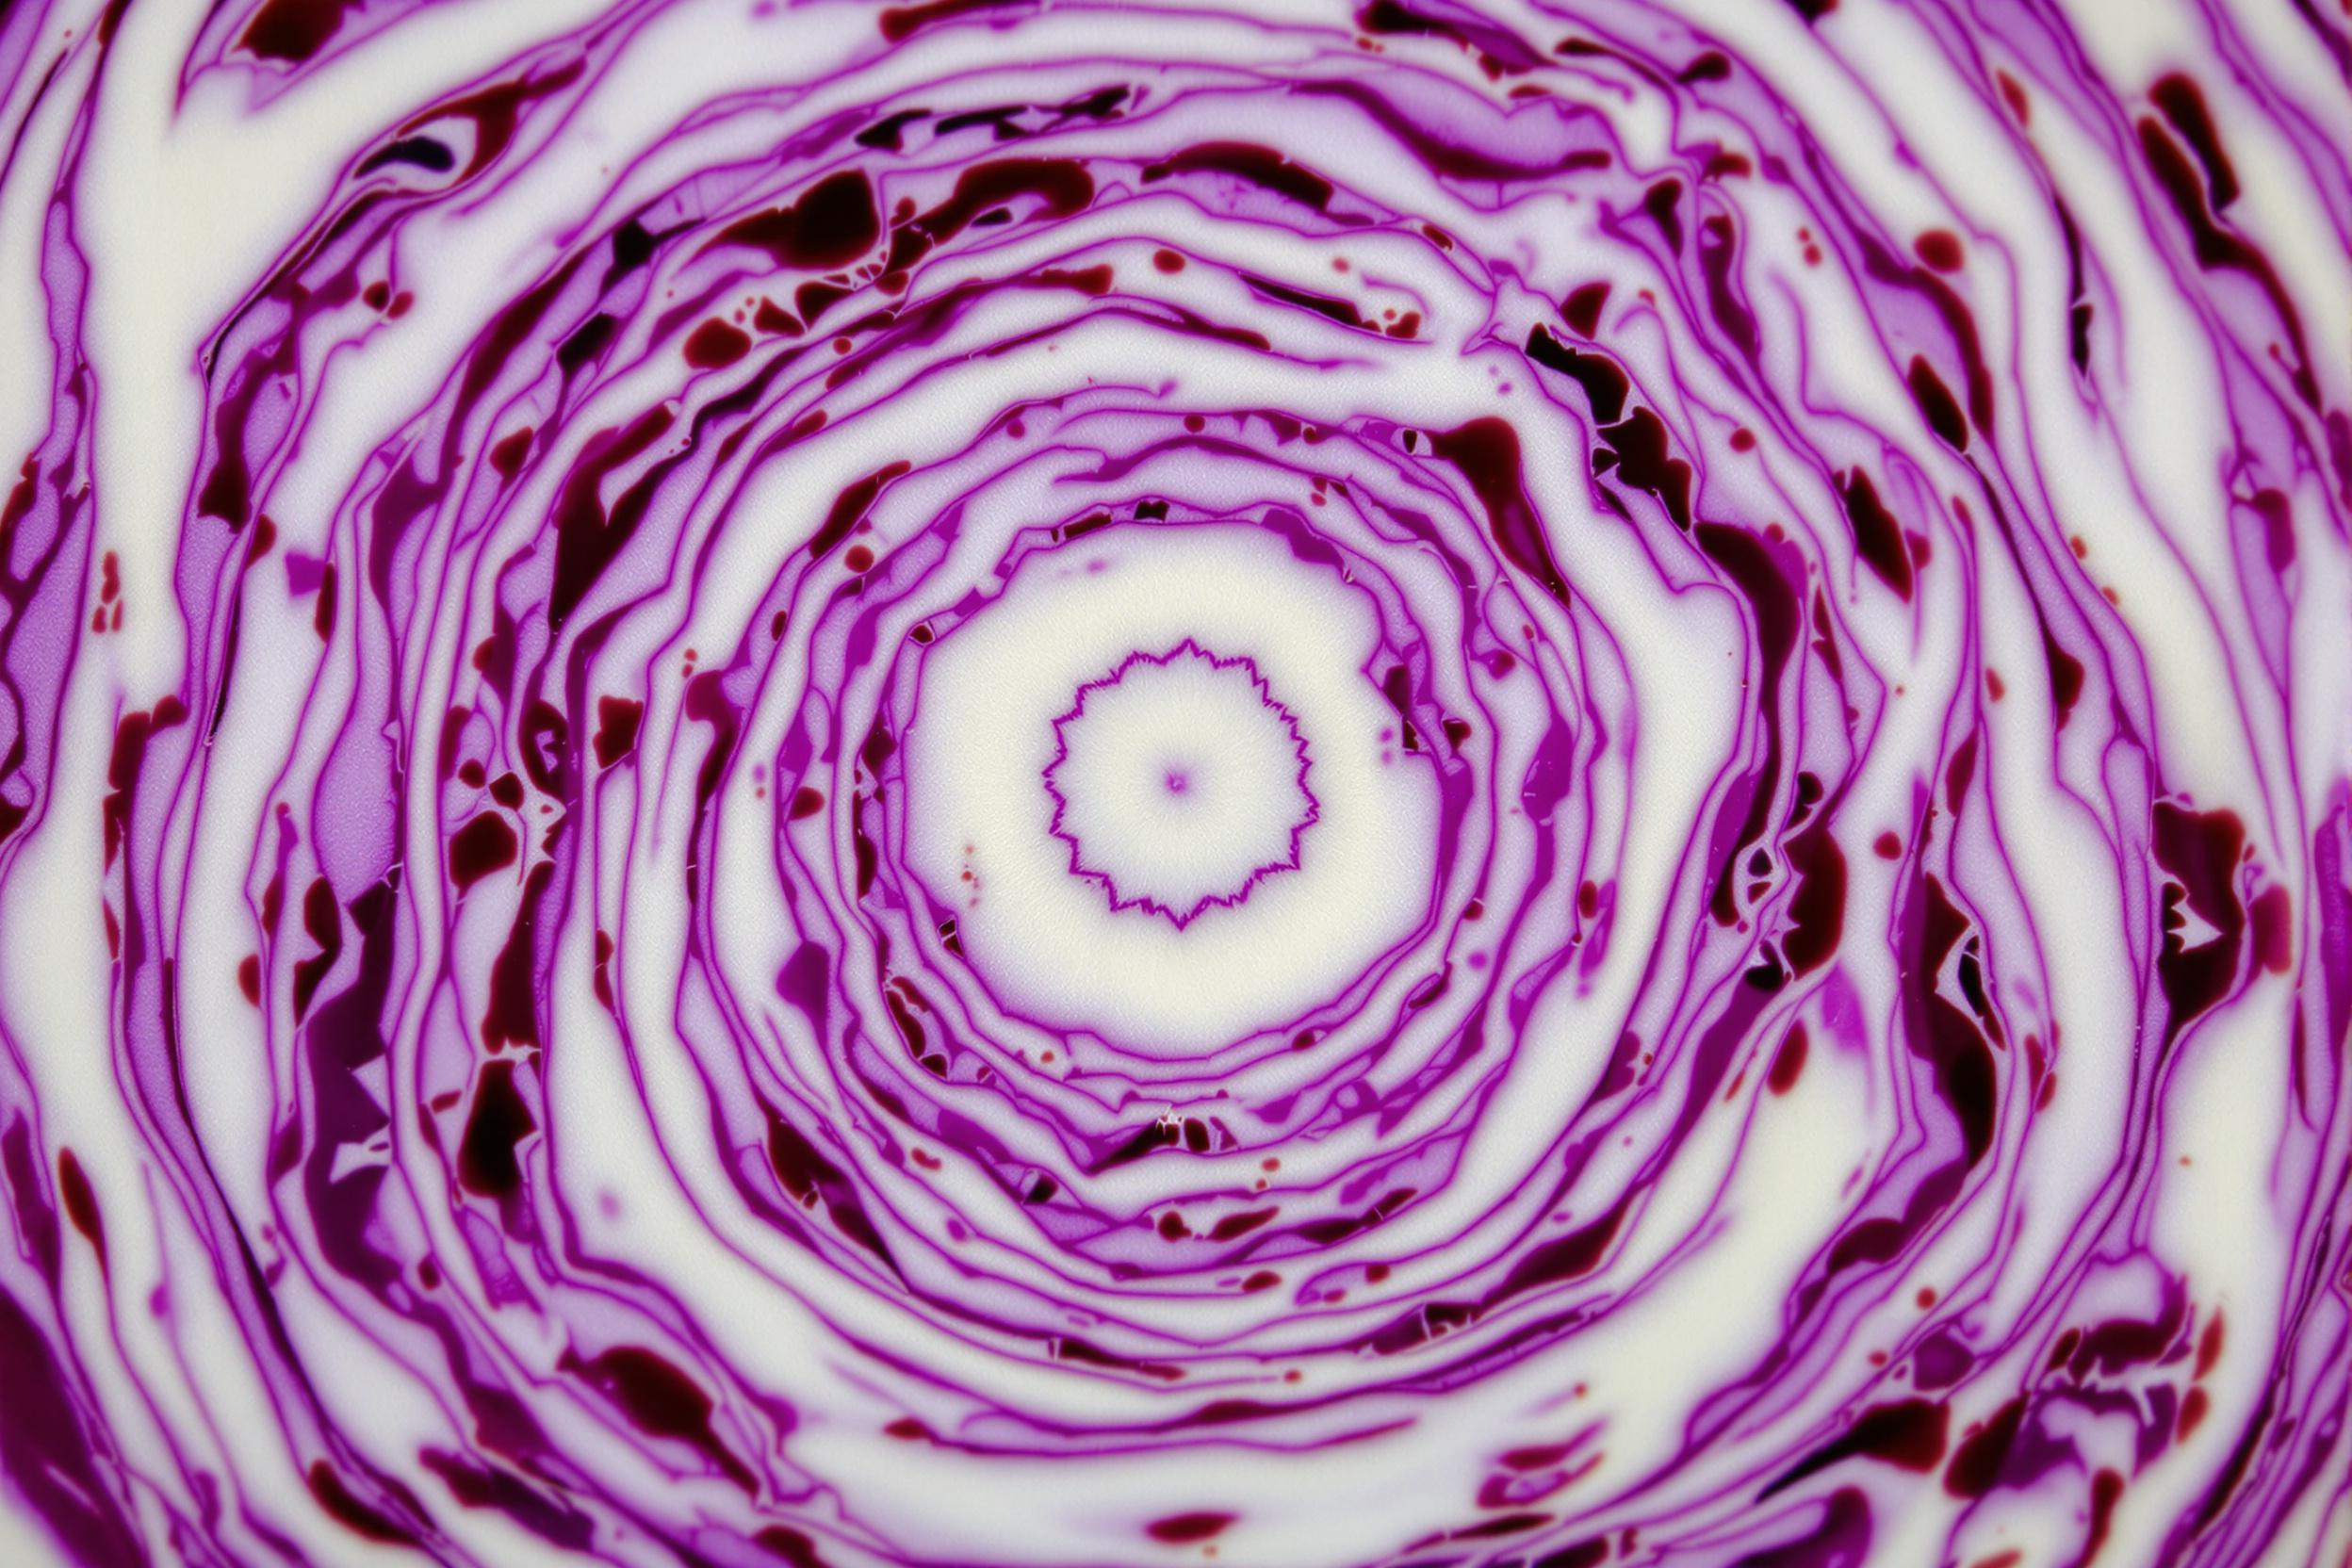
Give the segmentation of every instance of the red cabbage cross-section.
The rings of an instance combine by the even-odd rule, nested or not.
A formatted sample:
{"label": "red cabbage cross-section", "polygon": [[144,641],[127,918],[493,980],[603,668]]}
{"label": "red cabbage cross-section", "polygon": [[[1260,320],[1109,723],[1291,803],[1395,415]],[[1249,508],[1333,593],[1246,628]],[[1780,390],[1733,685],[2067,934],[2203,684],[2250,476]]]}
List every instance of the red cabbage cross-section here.
{"label": "red cabbage cross-section", "polygon": [[2334,0],[24,0],[0,8],[0,1568],[2343,1568],[2352,1544],[2352,11]]}

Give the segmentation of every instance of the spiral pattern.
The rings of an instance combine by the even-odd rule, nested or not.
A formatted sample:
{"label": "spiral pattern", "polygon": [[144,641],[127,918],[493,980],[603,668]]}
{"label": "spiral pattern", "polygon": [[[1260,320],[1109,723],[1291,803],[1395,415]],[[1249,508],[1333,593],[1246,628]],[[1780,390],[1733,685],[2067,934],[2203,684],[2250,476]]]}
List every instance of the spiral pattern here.
{"label": "spiral pattern", "polygon": [[6,514],[0,1132],[14,1247],[0,1250],[0,1513],[74,1561],[1064,1565],[2233,1564],[2338,1560],[2351,1548],[2352,489],[2352,45],[2317,8],[1790,2],[1739,10],[1626,0],[1136,7],[1076,0],[475,8],[266,0],[258,7],[35,7],[0,26],[24,363],[26,459]]}

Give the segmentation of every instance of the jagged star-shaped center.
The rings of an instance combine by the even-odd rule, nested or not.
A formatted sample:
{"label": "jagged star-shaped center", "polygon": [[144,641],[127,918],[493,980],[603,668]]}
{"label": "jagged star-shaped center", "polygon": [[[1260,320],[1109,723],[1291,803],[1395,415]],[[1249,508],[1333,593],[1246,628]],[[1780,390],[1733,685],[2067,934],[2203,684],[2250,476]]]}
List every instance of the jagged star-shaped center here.
{"label": "jagged star-shaped center", "polygon": [[1054,722],[1055,756],[1042,776],[1054,804],[1051,831],[1070,845],[1071,872],[1102,884],[1114,909],[1142,907],[1184,926],[1210,907],[1240,904],[1262,876],[1298,867],[1302,833],[1317,817],[1317,805],[1307,786],[1308,751],[1292,714],[1276,699],[1250,658],[1220,658],[1187,639],[1163,655],[1135,652],[1105,675],[1078,688],[1072,708]]}

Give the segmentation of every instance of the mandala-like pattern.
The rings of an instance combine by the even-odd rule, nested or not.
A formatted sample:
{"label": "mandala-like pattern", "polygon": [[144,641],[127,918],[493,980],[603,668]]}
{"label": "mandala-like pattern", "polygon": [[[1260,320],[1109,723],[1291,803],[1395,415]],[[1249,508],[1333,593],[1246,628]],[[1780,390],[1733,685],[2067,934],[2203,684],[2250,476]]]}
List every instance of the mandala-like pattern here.
{"label": "mandala-like pattern", "polygon": [[1037,0],[476,6],[47,2],[0,20],[8,335],[0,760],[0,1513],[91,1565],[609,1562],[810,1568],[1976,1568],[2339,1560],[2348,1538],[2352,658],[2352,228],[2339,19],[2317,7],[1462,0],[1174,7]]}
{"label": "mandala-like pattern", "polygon": [[1102,884],[1114,909],[1139,908],[1169,918],[1180,929],[1209,908],[1237,906],[1268,873],[1299,870],[1301,840],[1318,813],[1308,785],[1309,756],[1295,717],[1278,702],[1248,656],[1221,659],[1186,640],[1162,655],[1133,652],[1107,675],[1080,686],[1072,709],[1054,722],[1054,758],[1043,774],[1054,806],[1051,830],[1070,847],[1071,870]]}

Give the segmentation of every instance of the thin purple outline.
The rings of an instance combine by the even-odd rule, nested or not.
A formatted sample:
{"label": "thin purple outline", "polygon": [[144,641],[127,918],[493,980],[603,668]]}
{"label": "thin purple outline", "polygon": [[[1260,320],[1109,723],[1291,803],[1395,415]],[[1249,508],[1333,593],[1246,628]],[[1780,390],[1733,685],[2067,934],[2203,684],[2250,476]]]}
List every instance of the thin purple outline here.
{"label": "thin purple outline", "polygon": [[[1055,806],[1048,829],[1070,847],[1070,870],[1073,874],[1098,883],[1109,893],[1112,912],[1137,907],[1171,920],[1180,931],[1212,907],[1233,907],[1243,904],[1258,882],[1273,873],[1299,870],[1303,833],[1319,820],[1319,803],[1306,780],[1311,766],[1307,746],[1290,710],[1272,695],[1267,682],[1250,656],[1219,657],[1188,635],[1164,654],[1153,655],[1138,649],[1129,654],[1106,674],[1082,683],[1075,691],[1072,707],[1054,721],[1055,755],[1041,773],[1041,781]],[[1082,715],[1087,692],[1114,687],[1138,663],[1149,662],[1165,668],[1185,653],[1208,661],[1214,669],[1243,668],[1264,705],[1280,718],[1292,735],[1298,764],[1296,781],[1308,805],[1305,813],[1291,828],[1288,858],[1258,865],[1231,894],[1206,894],[1187,911],[1180,911],[1147,895],[1125,899],[1110,873],[1084,866],[1081,844],[1061,826],[1069,803],[1054,783],[1054,774],[1069,758],[1065,727]]]}

